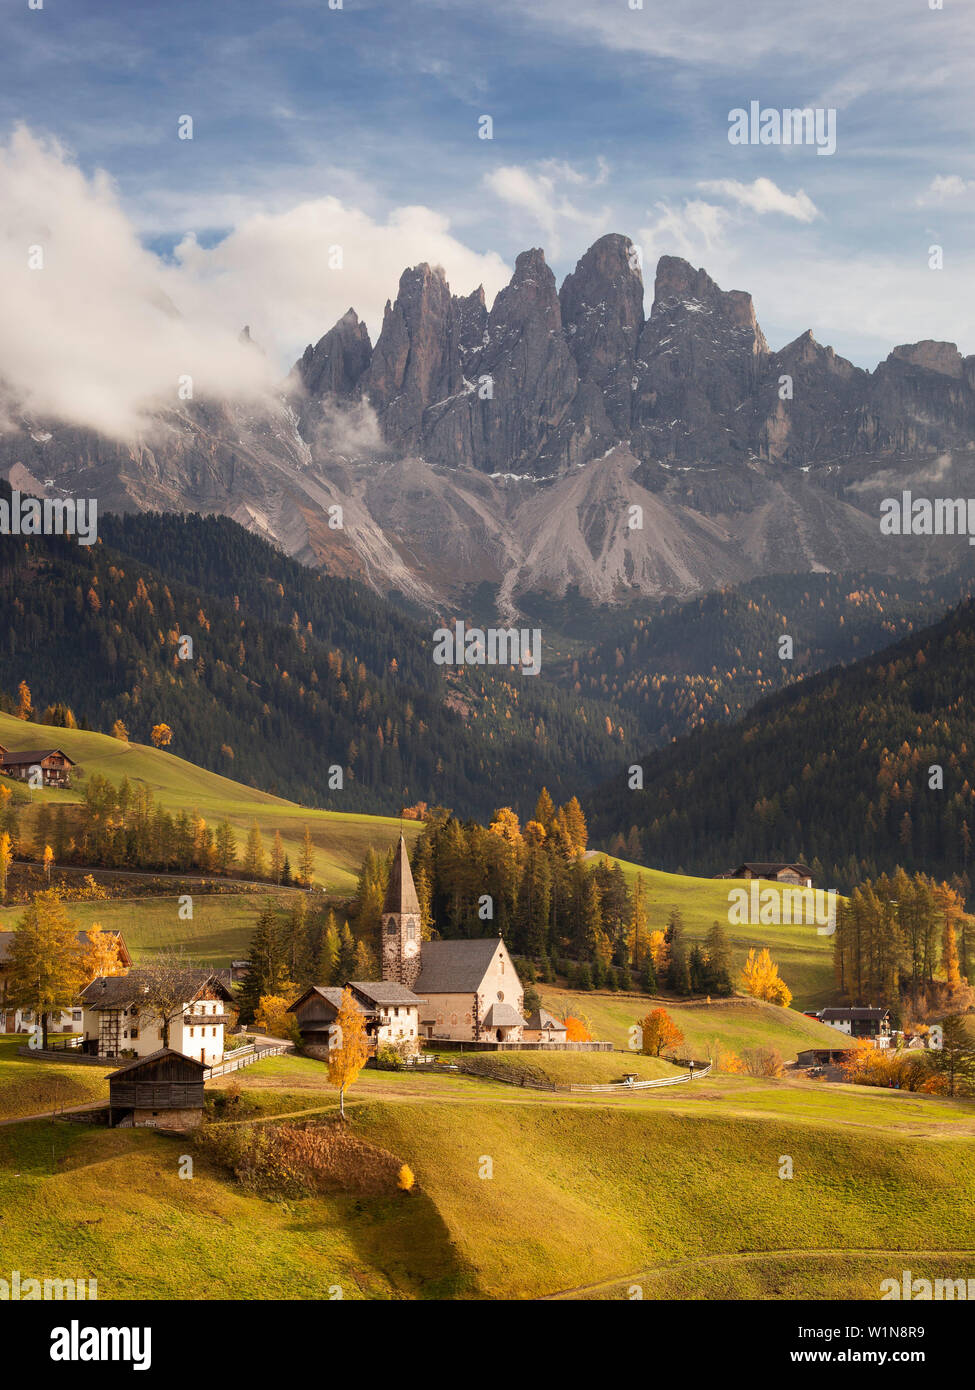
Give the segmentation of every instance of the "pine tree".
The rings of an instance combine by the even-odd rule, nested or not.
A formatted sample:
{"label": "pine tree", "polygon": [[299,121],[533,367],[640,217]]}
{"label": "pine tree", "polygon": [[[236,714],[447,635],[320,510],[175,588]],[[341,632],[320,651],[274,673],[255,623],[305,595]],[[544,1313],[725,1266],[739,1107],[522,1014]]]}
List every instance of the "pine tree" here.
{"label": "pine tree", "polygon": [[304,833],[299,858],[299,878],[304,886],[311,887],[313,882],[315,857],[314,847],[307,824],[304,828]]}
{"label": "pine tree", "polygon": [[273,905],[267,901],[257,920],[248,955],[248,967],[240,994],[241,1016],[245,1023],[253,1019],[259,1006],[261,997],[265,995],[277,995],[287,972],[280,931],[277,924]]}
{"label": "pine tree", "polygon": [[347,921],[343,925],[339,940],[339,948],[336,972],[336,981],[344,984],[351,978],[355,978],[356,958],[356,943]]}

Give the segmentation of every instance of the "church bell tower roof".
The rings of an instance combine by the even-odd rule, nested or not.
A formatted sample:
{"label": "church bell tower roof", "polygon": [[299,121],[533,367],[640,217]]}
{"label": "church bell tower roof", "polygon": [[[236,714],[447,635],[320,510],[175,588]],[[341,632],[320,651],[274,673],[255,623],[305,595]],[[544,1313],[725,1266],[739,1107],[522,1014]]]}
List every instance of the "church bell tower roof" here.
{"label": "church bell tower roof", "polygon": [[413,914],[418,915],[420,910],[404,837],[401,835],[391,870],[383,909],[383,913]]}

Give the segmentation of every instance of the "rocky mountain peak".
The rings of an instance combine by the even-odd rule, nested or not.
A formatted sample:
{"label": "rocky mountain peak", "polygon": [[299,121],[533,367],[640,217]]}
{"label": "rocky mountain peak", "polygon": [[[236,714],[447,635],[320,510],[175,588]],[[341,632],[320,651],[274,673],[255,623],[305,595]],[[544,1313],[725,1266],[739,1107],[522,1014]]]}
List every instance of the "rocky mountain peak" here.
{"label": "rocky mountain peak", "polygon": [[329,395],[345,398],[353,395],[371,359],[371,344],[365,324],[360,321],[354,309],[350,308],[315,345],[308,345],[295,367],[295,372],[307,393],[314,398]]}
{"label": "rocky mountain peak", "polygon": [[574,271],[564,281],[559,295],[562,323],[581,378],[604,393],[606,411],[618,434],[628,430],[631,418],[631,385],[637,348],[644,321],[644,288],[635,249],[629,239],[618,234],[609,234],[599,239],[579,260]]}
{"label": "rocky mountain peak", "polygon": [[930,340],[923,340],[917,343],[897,346],[893,349],[888,358],[888,362],[895,359],[946,376],[960,378],[964,376],[964,364],[962,356],[955,343]]}

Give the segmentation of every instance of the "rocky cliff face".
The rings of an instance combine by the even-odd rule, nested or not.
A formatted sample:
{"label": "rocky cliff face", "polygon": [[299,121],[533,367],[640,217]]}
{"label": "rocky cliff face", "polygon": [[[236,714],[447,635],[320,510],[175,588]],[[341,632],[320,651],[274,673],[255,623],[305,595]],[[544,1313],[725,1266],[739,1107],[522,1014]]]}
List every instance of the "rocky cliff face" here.
{"label": "rocky cliff face", "polygon": [[[277,539],[291,553],[433,606],[449,603],[484,581],[495,585],[509,611],[528,589],[562,592],[571,584],[592,600],[608,601],[635,594],[684,594],[769,571],[873,566],[911,574],[972,562],[968,544],[892,548],[879,544],[876,503],[885,492],[937,477],[947,496],[975,487],[975,361],[952,344],[929,341],[896,347],[873,373],[855,367],[806,333],[776,352],[766,343],[748,293],[721,289],[705,271],[669,255],[658,262],[649,316],[638,258],[628,238],[613,234],[596,241],[559,288],[540,248],[520,254],[510,283],[488,307],[482,290],[456,297],[439,268],[423,264],[404,271],[375,346],[352,308],[300,357],[276,401],[252,410],[199,402],[160,417],[151,435],[122,446],[55,422],[18,419],[15,402],[3,408],[15,426],[0,434],[0,471],[39,491],[47,478],[66,493],[98,496],[102,507],[223,511]],[[329,524],[329,508],[342,506],[343,525]],[[631,525],[631,507],[642,507],[643,527]]]}

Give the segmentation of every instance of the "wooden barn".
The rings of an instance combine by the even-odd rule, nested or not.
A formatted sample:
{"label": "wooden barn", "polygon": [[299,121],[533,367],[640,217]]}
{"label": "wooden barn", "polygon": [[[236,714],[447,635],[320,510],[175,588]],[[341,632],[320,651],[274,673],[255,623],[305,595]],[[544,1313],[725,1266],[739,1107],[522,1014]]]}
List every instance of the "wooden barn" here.
{"label": "wooden barn", "polygon": [[109,1124],[114,1127],[125,1126],[183,1130],[201,1125],[204,1100],[204,1079],[207,1068],[199,1061],[169,1048],[163,1048],[145,1057],[135,1059],[109,1075]]}
{"label": "wooden barn", "polygon": [[39,768],[43,786],[67,788],[70,784],[70,768],[76,765],[61,749],[48,749],[46,750],[16,751],[11,752],[4,750],[0,755],[0,772],[25,781],[30,779],[33,769]]}

